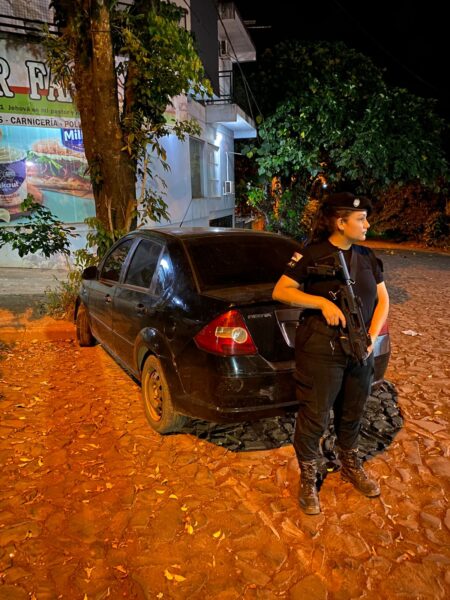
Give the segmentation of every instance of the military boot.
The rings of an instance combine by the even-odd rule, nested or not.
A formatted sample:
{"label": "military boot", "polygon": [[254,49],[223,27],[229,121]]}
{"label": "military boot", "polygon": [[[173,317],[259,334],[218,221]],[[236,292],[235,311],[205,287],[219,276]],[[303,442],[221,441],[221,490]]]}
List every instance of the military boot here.
{"label": "military boot", "polygon": [[355,488],[367,497],[375,497],[380,495],[380,488],[377,482],[369,477],[362,465],[362,462],[358,455],[358,450],[356,449],[345,450],[339,449],[338,454],[342,464],[341,476],[343,480],[350,482]]}
{"label": "military boot", "polygon": [[300,469],[301,470],[299,499],[300,506],[305,513],[309,515],[320,514],[320,507],[317,486],[317,460],[312,461],[299,461]]}

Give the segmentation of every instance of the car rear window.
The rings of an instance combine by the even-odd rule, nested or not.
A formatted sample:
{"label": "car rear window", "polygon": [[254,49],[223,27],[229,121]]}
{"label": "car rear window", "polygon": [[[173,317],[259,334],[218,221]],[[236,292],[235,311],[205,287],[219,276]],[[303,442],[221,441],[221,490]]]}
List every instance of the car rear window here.
{"label": "car rear window", "polygon": [[199,284],[202,290],[235,286],[275,283],[283,273],[286,266],[294,251],[299,251],[300,247],[299,243],[284,237],[270,237],[262,235],[223,236],[187,239],[185,242],[195,270]]}

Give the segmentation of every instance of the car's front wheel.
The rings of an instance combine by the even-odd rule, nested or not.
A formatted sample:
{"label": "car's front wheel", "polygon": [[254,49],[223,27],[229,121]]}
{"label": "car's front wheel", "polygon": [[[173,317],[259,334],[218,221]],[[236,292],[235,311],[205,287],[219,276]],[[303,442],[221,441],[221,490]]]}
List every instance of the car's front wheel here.
{"label": "car's front wheel", "polygon": [[141,382],[144,405],[146,416],[150,424],[154,430],[162,434],[179,431],[183,426],[186,421],[186,417],[176,412],[173,406],[170,392],[161,362],[154,356],[149,356],[146,360],[143,369]]}
{"label": "car's front wheel", "polygon": [[96,341],[92,333],[89,321],[89,317],[85,306],[81,304],[78,309],[76,321],[76,334],[78,342],[80,346],[91,346],[95,345]]}

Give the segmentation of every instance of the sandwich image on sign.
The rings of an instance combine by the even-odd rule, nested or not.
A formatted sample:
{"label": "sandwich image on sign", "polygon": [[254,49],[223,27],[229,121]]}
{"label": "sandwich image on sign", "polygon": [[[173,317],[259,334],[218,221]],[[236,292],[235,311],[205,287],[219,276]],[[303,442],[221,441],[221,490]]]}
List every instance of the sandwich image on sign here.
{"label": "sandwich image on sign", "polygon": [[70,191],[71,194],[82,195],[91,193],[91,185],[89,176],[87,172],[87,162],[83,152],[63,145],[57,139],[45,139],[34,142],[28,154],[27,161],[27,177],[29,183],[39,188]]}

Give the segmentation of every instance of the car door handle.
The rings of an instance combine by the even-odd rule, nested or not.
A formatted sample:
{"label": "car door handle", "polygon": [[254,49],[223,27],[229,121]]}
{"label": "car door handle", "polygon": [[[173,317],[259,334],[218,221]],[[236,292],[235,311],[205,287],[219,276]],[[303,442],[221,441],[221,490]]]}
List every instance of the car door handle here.
{"label": "car door handle", "polygon": [[112,301],[112,297],[108,294],[106,294],[104,299],[106,303],[111,303]]}
{"label": "car door handle", "polygon": [[139,315],[143,315],[147,314],[147,310],[144,304],[139,303],[135,306],[136,312]]}

